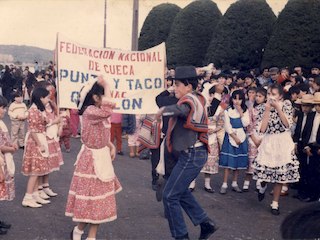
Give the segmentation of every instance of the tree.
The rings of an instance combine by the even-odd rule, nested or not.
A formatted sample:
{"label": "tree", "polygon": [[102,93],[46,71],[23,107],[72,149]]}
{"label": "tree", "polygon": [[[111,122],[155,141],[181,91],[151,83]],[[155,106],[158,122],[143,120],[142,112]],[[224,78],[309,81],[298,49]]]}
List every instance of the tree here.
{"label": "tree", "polygon": [[216,66],[224,68],[230,68],[234,67],[239,69],[246,70],[259,67],[262,59],[263,51],[267,43],[272,32],[276,17],[265,0],[239,0],[230,6],[229,8],[218,24],[217,29],[213,34],[211,42],[207,52],[206,62],[213,62]]}
{"label": "tree", "polygon": [[173,22],[169,36],[167,40],[167,58],[169,67],[174,67],[178,65],[187,65],[202,66],[206,51],[211,39],[212,34],[215,30],[215,28],[222,15],[215,3],[210,0],[199,0],[191,3],[179,12]]}
{"label": "tree", "polygon": [[152,9],[145,20],[141,30],[138,42],[138,50],[144,50],[153,47],[161,43],[166,41],[170,31],[171,26],[177,13],[182,9],[175,4],[165,3],[157,6]]}
{"label": "tree", "polygon": [[267,66],[267,67],[272,65],[280,67],[286,67],[284,66],[292,67],[295,65],[299,65],[303,67],[311,67],[312,64],[320,62],[320,4],[320,0],[289,0],[287,4],[279,16],[275,26],[274,31],[266,48],[263,58],[262,67]]}

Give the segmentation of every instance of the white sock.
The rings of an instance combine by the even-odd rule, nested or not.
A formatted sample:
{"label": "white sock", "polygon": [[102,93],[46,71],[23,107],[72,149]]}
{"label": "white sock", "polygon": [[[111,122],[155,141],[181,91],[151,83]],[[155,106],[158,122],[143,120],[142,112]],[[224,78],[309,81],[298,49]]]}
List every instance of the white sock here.
{"label": "white sock", "polygon": [[266,183],[264,187],[262,187],[262,184],[259,190],[260,193],[263,194],[264,194],[267,188],[267,184]]}
{"label": "white sock", "polygon": [[281,191],[283,192],[287,192],[288,190],[288,189],[287,185],[283,185]]}
{"label": "white sock", "polygon": [[279,207],[279,206],[278,202],[274,201],[273,200],[271,205],[270,205],[272,209],[278,209]]}
{"label": "white sock", "polygon": [[96,238],[86,238],[86,240],[96,240]]}
{"label": "white sock", "polygon": [[262,181],[258,180],[256,182],[256,188],[259,189],[261,188],[261,182]]}
{"label": "white sock", "polygon": [[33,199],[33,195],[28,193],[26,193],[25,196],[26,199]]}
{"label": "white sock", "polygon": [[237,181],[232,181],[232,187],[237,187],[238,186]]}
{"label": "white sock", "polygon": [[44,188],[49,187],[49,183],[44,183],[46,184],[42,184],[43,189]]}
{"label": "white sock", "polygon": [[84,232],[85,231],[81,231],[76,225],[73,230],[73,240],[81,240],[81,237]]}
{"label": "white sock", "polygon": [[228,186],[226,182],[223,182],[222,187],[223,188],[228,188]]}
{"label": "white sock", "polygon": [[205,177],[205,187],[208,189],[212,189],[210,183],[210,179],[211,181],[210,177]]}
{"label": "white sock", "polygon": [[244,187],[248,188],[250,184],[250,181],[246,180],[244,182],[244,186],[243,184],[244,188],[246,188]]}
{"label": "white sock", "polygon": [[191,189],[195,188],[196,181],[195,180],[195,179],[190,183],[189,188],[193,188]]}

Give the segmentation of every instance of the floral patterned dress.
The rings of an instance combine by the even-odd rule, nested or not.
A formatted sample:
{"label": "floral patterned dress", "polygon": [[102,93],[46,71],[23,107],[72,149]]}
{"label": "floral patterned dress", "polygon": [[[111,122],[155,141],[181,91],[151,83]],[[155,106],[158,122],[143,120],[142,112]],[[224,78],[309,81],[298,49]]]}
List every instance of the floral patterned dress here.
{"label": "floral patterned dress", "polygon": [[[14,176],[11,175],[8,170],[4,155],[0,152],[0,168],[1,166],[4,174],[4,182],[0,182],[0,201],[5,200],[6,200],[10,201],[14,199],[15,195],[15,191]],[[12,146],[12,144],[8,130],[5,126],[5,128],[0,127],[0,146]],[[3,121],[1,120],[0,120],[3,125],[4,125]]]}
{"label": "floral patterned dress", "polygon": [[[267,129],[258,148],[257,160],[253,162],[254,174],[253,178],[264,182],[281,183],[289,183],[298,182],[300,177],[298,169],[299,169],[299,163],[294,151],[294,144],[291,135],[290,128],[293,123],[293,108],[291,102],[287,100],[280,103],[283,111],[289,123],[288,129],[282,122],[277,111],[273,108],[271,108]],[[258,108],[257,122],[261,122],[265,111],[265,105],[259,105]]]}
{"label": "floral patterned dress", "polygon": [[[78,156],[74,173],[70,188],[67,202],[65,215],[72,217],[74,222],[82,222],[98,224],[115,220],[117,218],[117,214],[115,194],[122,190],[121,186],[116,175],[107,181],[102,181],[97,174],[97,169],[95,169],[95,160],[93,156],[93,150],[97,149],[98,150],[104,148],[110,140],[110,118],[112,111],[112,106],[105,104],[99,108],[92,105],[87,107],[83,115],[82,126],[82,132],[81,136],[83,144],[84,145]],[[105,155],[104,161],[112,161],[110,155]]]}
{"label": "floral patterned dress", "polygon": [[45,138],[46,132],[46,125],[48,122],[47,117],[45,111],[41,112],[36,106],[37,105],[32,105],[28,111],[29,112],[27,121],[28,123],[28,131],[26,135],[25,147],[23,159],[22,164],[22,174],[29,176],[31,175],[42,176],[50,173],[50,168],[48,160],[48,157],[41,153],[39,147],[34,139],[32,138],[31,133],[35,133],[43,135]]}
{"label": "floral patterned dress", "polygon": [[[256,158],[258,153],[258,149],[257,147],[251,138],[252,134],[253,135],[258,139],[261,138],[261,134],[259,134],[258,128],[260,125],[258,121],[258,112],[257,107],[253,108],[249,108],[250,123],[248,127],[247,127],[248,145],[248,168],[246,172],[248,174],[253,174],[254,170],[252,167],[254,162]],[[260,118],[260,122],[261,124],[261,120]]]}
{"label": "floral patterned dress", "polygon": [[[56,129],[55,127],[52,134],[52,132],[48,133],[48,125],[47,128],[47,133],[46,138],[47,138],[49,154],[49,162],[50,172],[57,171],[61,168],[59,167],[64,164],[63,160],[63,156],[61,150],[58,134],[58,126],[56,123]],[[49,103],[46,107],[46,113],[49,123],[53,121],[56,117],[56,115],[52,108],[51,107]],[[53,127],[55,126],[50,126]]]}
{"label": "floral patterned dress", "polygon": [[[213,174],[217,174],[219,169],[219,159],[220,149],[217,134],[215,131],[214,133],[212,133],[208,134],[208,140],[210,152],[208,153],[208,157],[207,161],[201,171],[202,173]],[[223,115],[223,111],[221,112],[222,114],[220,114],[217,110],[217,113],[213,116],[209,117],[209,121],[208,128],[214,130],[216,130],[218,126],[222,127],[223,125],[223,119],[222,115]]]}

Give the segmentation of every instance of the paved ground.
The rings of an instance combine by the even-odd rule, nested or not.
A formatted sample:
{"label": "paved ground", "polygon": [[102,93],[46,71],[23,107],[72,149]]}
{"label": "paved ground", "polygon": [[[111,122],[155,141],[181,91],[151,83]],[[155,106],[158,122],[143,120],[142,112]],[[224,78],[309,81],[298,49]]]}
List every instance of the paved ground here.
{"label": "paved ground", "polygon": [[[101,225],[98,234],[98,239],[171,239],[168,225],[163,213],[163,205],[155,200],[155,193],[151,189],[150,162],[145,160],[132,159],[128,157],[128,150],[126,145],[124,151],[126,156],[118,156],[115,162],[115,170],[123,186],[123,191],[117,195],[118,211],[118,219],[113,222]],[[290,190],[290,196],[281,198],[280,206],[281,216],[274,216],[269,213],[269,205],[272,197],[268,194],[263,202],[258,202],[256,193],[252,189],[247,193],[237,193],[229,191],[225,196],[218,193],[210,194],[203,190],[203,176],[199,175],[197,182],[197,187],[194,194],[211,218],[215,220],[220,229],[210,238],[224,240],[239,239],[281,239],[279,227],[284,217],[294,210],[307,204],[290,197],[295,194],[294,190]],[[22,151],[20,150],[15,154],[16,170],[16,198],[11,202],[0,202],[0,218],[14,224],[6,236],[0,236],[0,239],[12,240],[29,239],[68,239],[70,232],[74,225],[70,218],[64,216],[66,199],[73,171],[73,165],[80,147],[80,139],[72,139],[72,149],[70,153],[63,152],[65,163],[59,172],[53,173],[50,177],[51,186],[59,195],[52,199],[52,203],[39,209],[23,208],[21,203],[26,187],[27,178],[20,174],[21,169]],[[198,227],[194,227],[186,216],[186,221],[188,225],[190,239],[197,239],[200,231]],[[222,180],[221,172],[212,179],[214,189],[218,190]]]}

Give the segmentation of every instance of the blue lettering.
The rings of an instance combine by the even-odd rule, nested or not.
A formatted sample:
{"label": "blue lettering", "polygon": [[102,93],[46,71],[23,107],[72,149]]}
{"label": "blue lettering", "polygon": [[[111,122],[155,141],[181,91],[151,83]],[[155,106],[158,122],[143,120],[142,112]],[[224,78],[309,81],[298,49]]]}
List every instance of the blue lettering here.
{"label": "blue lettering", "polygon": [[118,89],[119,85],[118,87],[119,81],[121,79],[114,79],[116,78],[113,79],[115,84],[115,89]]}
{"label": "blue lettering", "polygon": [[[145,88],[148,89],[152,89],[152,80],[150,78],[146,78],[145,81]],[[149,85],[148,83],[149,81]]]}
{"label": "blue lettering", "polygon": [[155,82],[154,85],[155,83],[155,88],[161,88],[162,86],[162,79],[160,78],[155,78]]}
{"label": "blue lettering", "polygon": [[135,80],[131,79],[126,79],[127,82],[129,82],[129,87],[131,91],[132,89],[132,82]]}
{"label": "blue lettering", "polygon": [[77,91],[73,91],[71,94],[71,102],[77,103],[80,96],[79,97],[79,92]]}
{"label": "blue lettering", "polygon": [[142,86],[139,79],[136,79],[135,89],[138,90],[136,89],[141,89],[142,91]]}

